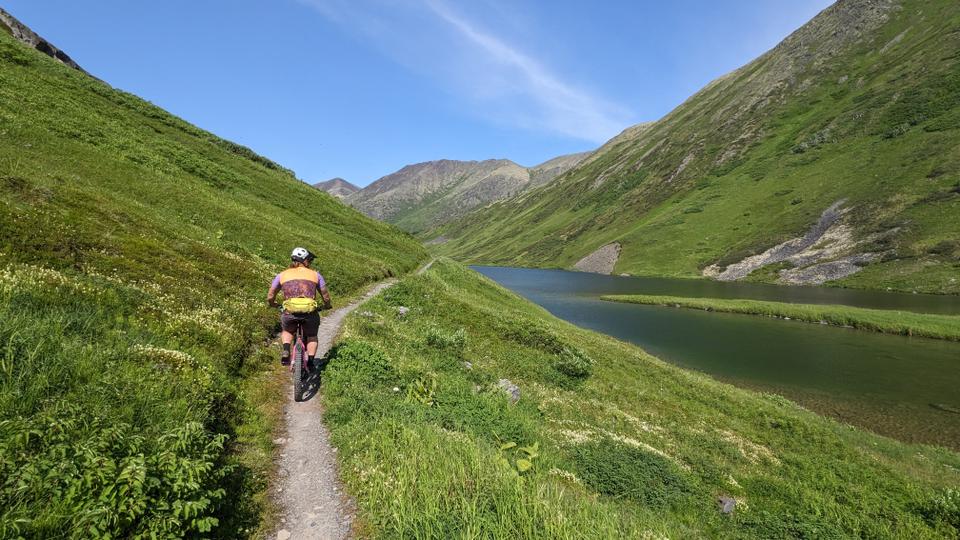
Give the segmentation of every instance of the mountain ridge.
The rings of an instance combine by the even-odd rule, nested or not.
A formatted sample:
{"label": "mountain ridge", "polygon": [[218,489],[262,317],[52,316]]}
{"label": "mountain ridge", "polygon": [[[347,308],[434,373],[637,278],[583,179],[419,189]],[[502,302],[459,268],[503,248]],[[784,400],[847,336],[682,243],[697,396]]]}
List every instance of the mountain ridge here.
{"label": "mountain ridge", "polygon": [[485,205],[526,190],[547,184],[587,157],[589,152],[559,156],[532,167],[525,167],[507,159],[494,159],[467,161],[444,159],[411,164],[381,178],[347,197],[346,202],[369,216],[395,224],[410,232],[416,233],[463,215],[473,208]]}
{"label": "mountain ridge", "polygon": [[956,273],[960,255],[957,185],[960,181],[960,72],[960,10],[955,2],[940,0],[839,0],[757,59],[709,83],[661,119],[629,128],[552,184],[492,204],[423,234],[424,238],[444,238],[436,250],[469,262],[566,267],[613,241],[622,246],[616,273],[702,277],[802,235],[833,202],[846,200],[834,239],[846,246],[804,266],[805,260],[784,261],[759,268],[744,279],[779,282],[782,272],[812,269],[787,275],[821,276],[817,264],[833,264],[849,273],[826,276],[831,284],[960,294]]}

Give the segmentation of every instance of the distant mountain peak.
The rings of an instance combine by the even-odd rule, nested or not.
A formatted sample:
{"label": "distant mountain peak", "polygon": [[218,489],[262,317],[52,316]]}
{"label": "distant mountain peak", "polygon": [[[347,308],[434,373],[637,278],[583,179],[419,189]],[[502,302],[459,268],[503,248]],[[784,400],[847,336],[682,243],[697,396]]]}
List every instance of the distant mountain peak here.
{"label": "distant mountain peak", "polygon": [[524,167],[508,159],[492,159],[467,161],[443,159],[407,165],[395,172],[381,178],[347,198],[348,203],[372,217],[393,223],[411,232],[418,232],[464,215],[474,208],[507,198],[524,191],[548,183],[586,158],[590,153],[581,153],[557,157],[533,167]]}
{"label": "distant mountain peak", "polygon": [[36,33],[5,10],[0,7],[0,30],[5,30],[18,40],[30,47],[42,52],[47,55],[64,64],[88,75],[91,75],[75,62],[70,56]]}
{"label": "distant mountain peak", "polygon": [[359,187],[339,177],[336,177],[326,181],[313,184],[314,187],[342,199],[360,190]]}

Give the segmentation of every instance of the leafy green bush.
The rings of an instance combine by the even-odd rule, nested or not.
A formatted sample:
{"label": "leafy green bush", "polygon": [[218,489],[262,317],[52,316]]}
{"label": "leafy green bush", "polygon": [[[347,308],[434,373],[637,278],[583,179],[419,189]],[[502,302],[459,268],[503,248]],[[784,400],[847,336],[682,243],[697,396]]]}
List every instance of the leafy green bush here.
{"label": "leafy green bush", "polygon": [[326,397],[331,398],[331,405],[324,416],[329,423],[346,423],[355,418],[374,418],[393,413],[399,400],[391,388],[401,385],[400,376],[393,367],[388,357],[379,349],[367,342],[356,339],[347,339],[332,348],[328,355],[329,363],[323,374],[323,383]]}
{"label": "leafy green bush", "polygon": [[561,353],[565,347],[564,342],[548,329],[525,317],[524,319],[513,319],[503,322],[499,327],[502,336],[516,343],[550,353],[557,354]]}
{"label": "leafy green bush", "polygon": [[558,354],[554,358],[551,365],[559,372],[574,379],[584,379],[591,375],[593,368],[593,360],[579,349],[566,347]]}
{"label": "leafy green bush", "polygon": [[947,524],[957,531],[960,531],[960,489],[947,489],[931,499],[925,504],[918,508],[919,512],[927,522],[934,526],[941,524]]}
{"label": "leafy green bush", "polygon": [[788,509],[778,509],[774,511],[763,509],[758,511],[740,514],[736,515],[737,523],[744,532],[744,537],[753,538],[779,538],[842,539],[850,536],[824,518],[792,512]]}
{"label": "leafy green bush", "polygon": [[428,407],[432,407],[436,403],[435,394],[437,387],[437,380],[435,376],[429,376],[425,377],[421,377],[412,382],[407,388],[407,401],[414,403],[418,403]]}
{"label": "leafy green bush", "polygon": [[607,438],[580,444],[573,453],[579,476],[592,488],[601,494],[635,500],[648,506],[659,507],[666,507],[692,496],[693,489],[678,467],[664,457],[643,449]]}
{"label": "leafy green bush", "polygon": [[379,349],[365,341],[348,339],[333,347],[329,354],[330,361],[329,368],[325,371],[324,376],[330,383],[340,386],[373,387],[391,385],[397,382],[397,374],[386,355]]}
{"label": "leafy green bush", "polygon": [[15,44],[5,42],[0,44],[0,60],[12,63],[19,66],[28,66],[33,63],[33,58]]}
{"label": "leafy green bush", "polygon": [[510,405],[499,390],[477,391],[467,381],[447,376],[441,385],[437,387],[434,396],[439,406],[429,409],[427,419],[446,429],[472,433],[490,441],[511,440],[531,440],[537,436],[538,425],[530,419],[526,411],[516,406]]}
{"label": "leafy green bush", "polygon": [[[152,536],[169,537],[209,533],[219,522],[215,515],[226,491],[219,485],[232,469],[221,461],[226,436],[209,434],[199,423],[192,422],[170,429],[151,442],[128,424],[107,422],[73,405],[60,403],[47,413],[27,419],[21,418],[0,421],[3,436],[0,440],[0,505],[3,536],[49,537],[66,535],[71,538]],[[36,505],[47,505],[47,513],[39,515],[31,510]],[[51,514],[64,516],[63,520],[50,518]]]}
{"label": "leafy green bush", "polygon": [[403,281],[396,284],[383,292],[381,298],[389,305],[396,307],[404,306],[407,307],[417,304],[418,299],[425,293],[416,281]]}
{"label": "leafy green bush", "polygon": [[445,350],[453,352],[459,356],[463,354],[467,341],[466,334],[463,328],[459,328],[455,332],[449,333],[437,327],[430,327],[427,332],[425,338],[426,343],[430,346],[441,350]]}
{"label": "leafy green bush", "polygon": [[509,441],[504,443],[500,444],[498,451],[498,460],[501,464],[521,475],[531,470],[540,454],[539,443],[535,441],[532,445],[520,446],[515,442]]}

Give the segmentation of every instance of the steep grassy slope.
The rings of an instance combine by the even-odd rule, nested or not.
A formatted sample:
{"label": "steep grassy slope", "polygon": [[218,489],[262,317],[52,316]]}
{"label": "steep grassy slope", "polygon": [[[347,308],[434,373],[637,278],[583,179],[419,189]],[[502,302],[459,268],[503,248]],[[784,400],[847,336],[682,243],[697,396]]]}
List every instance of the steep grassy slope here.
{"label": "steep grassy slope", "polygon": [[505,159],[474,161],[440,160],[409,165],[372,183],[347,198],[348,203],[370,216],[395,224],[405,230],[418,233],[461,216],[476,207],[506,198],[535,187],[545,185],[583,160],[588,154],[582,153],[557,157],[534,167],[527,168]]}
{"label": "steep grassy slope", "polygon": [[[631,128],[563,177],[545,187],[484,208],[430,234],[448,239],[436,249],[468,261],[522,265],[566,267],[609,241],[621,243],[623,252],[614,272],[699,277],[705,268],[719,269],[792,238],[803,236],[825,209],[840,200],[845,210],[830,241],[839,251],[821,262],[867,253],[872,262],[861,272],[838,282],[844,285],[960,294],[960,46],[960,4],[952,0],[841,0],[756,61],[715,81],[659,121]],[[751,278],[774,281],[784,264],[766,267]]]}
{"label": "steep grassy slope", "polygon": [[[442,259],[425,274],[406,278],[348,319],[343,340],[333,352],[323,376],[323,398],[345,482],[358,501],[362,533],[376,538],[955,538],[960,532],[957,486],[960,481],[960,455],[941,448],[906,445],[845,426],[806,411],[781,398],[742,390],[664,363],[623,342],[567,324],[473,272]],[[506,378],[519,386],[520,400],[512,406],[497,384]],[[722,515],[716,502],[721,495],[737,498],[733,515]]]}
{"label": "steep grassy slope", "polygon": [[338,301],[377,279],[411,270],[425,254],[419,244],[393,227],[368,219],[249,150],[204,132],[129,94],[117,91],[14,41],[8,33],[0,32],[0,537],[56,538],[197,536],[242,537],[256,528],[271,459],[269,409],[258,405],[274,385],[262,372],[277,356],[264,347],[276,324],[276,313],[264,306],[266,287],[295,244],[312,247]]}

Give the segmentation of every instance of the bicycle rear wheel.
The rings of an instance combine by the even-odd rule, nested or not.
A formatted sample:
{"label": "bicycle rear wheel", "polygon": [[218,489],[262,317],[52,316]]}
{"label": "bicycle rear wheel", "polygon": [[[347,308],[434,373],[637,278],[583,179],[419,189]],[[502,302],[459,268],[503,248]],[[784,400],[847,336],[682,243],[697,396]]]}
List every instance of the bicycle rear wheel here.
{"label": "bicycle rear wheel", "polygon": [[297,403],[303,400],[304,387],[303,368],[305,361],[305,352],[303,342],[299,337],[296,341],[294,357],[292,360],[293,364],[293,376],[294,398]]}

